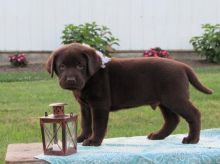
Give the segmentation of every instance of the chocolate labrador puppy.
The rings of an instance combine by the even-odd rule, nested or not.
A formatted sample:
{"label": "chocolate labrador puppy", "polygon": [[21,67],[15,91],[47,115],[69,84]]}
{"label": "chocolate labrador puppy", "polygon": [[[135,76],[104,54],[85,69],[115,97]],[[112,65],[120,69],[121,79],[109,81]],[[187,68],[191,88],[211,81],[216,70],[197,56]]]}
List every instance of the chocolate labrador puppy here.
{"label": "chocolate labrador puppy", "polygon": [[106,132],[109,115],[109,112],[112,111],[146,105],[150,105],[154,109],[159,106],[165,122],[160,130],[148,135],[148,139],[157,140],[163,139],[173,132],[179,122],[179,116],[183,117],[189,125],[189,133],[187,137],[183,138],[182,143],[187,144],[191,143],[194,144],[199,141],[200,131],[200,113],[196,107],[189,101],[189,82],[198,90],[209,95],[213,92],[201,84],[190,67],[182,63],[170,59],[154,58],[147,58],[143,57],[122,59],[118,58],[112,58],[112,60],[103,66],[102,59],[95,49],[77,43],[73,43],[62,47],[54,51],[47,61],[47,71],[53,76],[54,72],[58,76],[60,85],[64,89],[71,90],[81,107],[81,134],[77,139],[78,142],[83,142],[83,145],[88,146],[92,145],[97,146],[101,144]]}

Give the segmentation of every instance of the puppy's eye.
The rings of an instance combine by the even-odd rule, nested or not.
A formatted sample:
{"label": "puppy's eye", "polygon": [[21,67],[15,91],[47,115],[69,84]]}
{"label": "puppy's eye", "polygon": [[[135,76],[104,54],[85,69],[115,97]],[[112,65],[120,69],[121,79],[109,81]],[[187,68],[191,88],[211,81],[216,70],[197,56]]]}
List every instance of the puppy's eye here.
{"label": "puppy's eye", "polygon": [[62,63],[59,67],[60,71],[64,71],[65,69],[65,65],[63,64]]}
{"label": "puppy's eye", "polygon": [[79,63],[76,67],[76,69],[81,70],[85,69],[84,68],[84,66],[80,64]]}

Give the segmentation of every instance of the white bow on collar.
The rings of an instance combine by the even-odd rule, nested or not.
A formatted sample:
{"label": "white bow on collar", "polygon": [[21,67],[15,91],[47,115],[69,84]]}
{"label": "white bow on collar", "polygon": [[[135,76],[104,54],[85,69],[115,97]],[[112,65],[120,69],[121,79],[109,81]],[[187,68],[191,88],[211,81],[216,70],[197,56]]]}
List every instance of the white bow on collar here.
{"label": "white bow on collar", "polygon": [[[102,63],[101,68],[105,68],[107,63],[111,61],[111,58],[108,57],[103,55],[103,53],[97,50],[96,49],[96,53],[101,59]],[[91,46],[87,44],[83,43],[82,45],[86,46],[87,47],[91,48]]]}

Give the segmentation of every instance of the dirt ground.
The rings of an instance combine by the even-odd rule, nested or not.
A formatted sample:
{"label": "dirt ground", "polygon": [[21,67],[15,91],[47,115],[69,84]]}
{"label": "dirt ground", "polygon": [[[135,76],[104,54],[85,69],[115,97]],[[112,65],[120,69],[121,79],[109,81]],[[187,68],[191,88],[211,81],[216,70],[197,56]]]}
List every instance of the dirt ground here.
{"label": "dirt ground", "polygon": [[[45,64],[28,64],[28,66],[26,67],[14,67],[10,65],[4,66],[0,66],[0,72],[24,72],[31,71],[35,72],[40,71],[46,71]],[[180,60],[180,61],[185,63],[195,68],[198,67],[220,67],[220,65],[219,65],[212,63],[208,63],[207,61],[203,60]]]}
{"label": "dirt ground", "polygon": [[0,72],[29,72],[27,71],[31,72],[30,71],[34,72],[43,71],[45,70],[46,72],[45,64],[29,64],[25,67],[14,67],[10,65],[0,66]]}

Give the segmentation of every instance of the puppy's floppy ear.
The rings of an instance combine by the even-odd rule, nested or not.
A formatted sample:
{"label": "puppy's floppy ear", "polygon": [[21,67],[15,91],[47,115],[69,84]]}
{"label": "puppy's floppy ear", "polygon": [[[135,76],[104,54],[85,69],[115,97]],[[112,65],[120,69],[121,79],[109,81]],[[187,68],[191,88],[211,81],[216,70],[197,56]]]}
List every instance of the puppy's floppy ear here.
{"label": "puppy's floppy ear", "polygon": [[92,75],[101,67],[101,59],[96,53],[95,49],[91,48],[87,48],[83,53],[83,54],[86,58],[88,67],[89,74]]}
{"label": "puppy's floppy ear", "polygon": [[51,54],[48,59],[46,64],[46,68],[49,74],[51,74],[51,77],[53,77],[54,71],[54,66],[55,58],[54,60],[55,56],[54,54]]}

